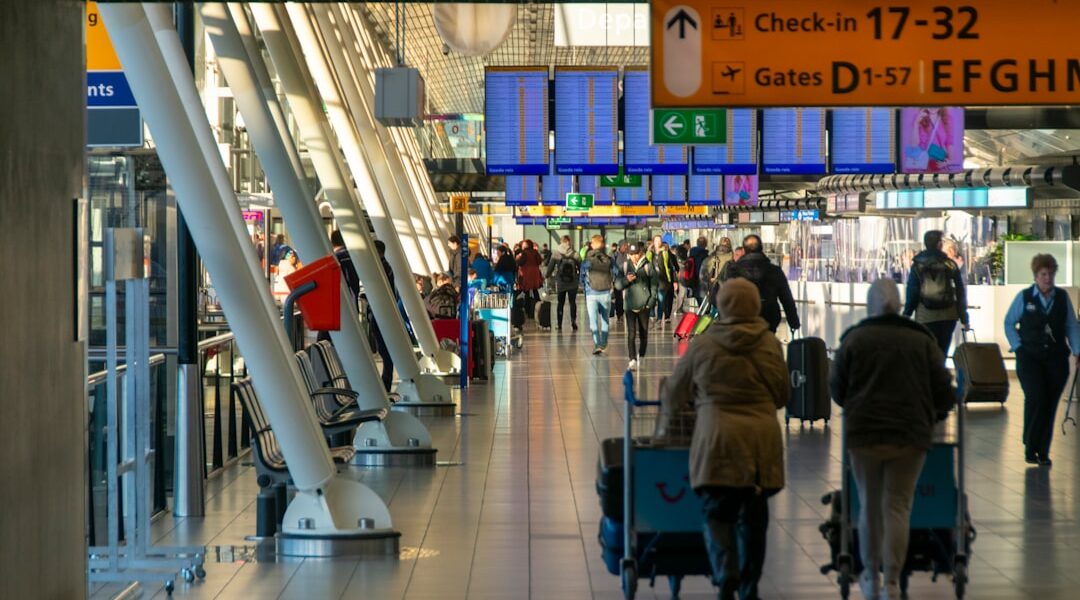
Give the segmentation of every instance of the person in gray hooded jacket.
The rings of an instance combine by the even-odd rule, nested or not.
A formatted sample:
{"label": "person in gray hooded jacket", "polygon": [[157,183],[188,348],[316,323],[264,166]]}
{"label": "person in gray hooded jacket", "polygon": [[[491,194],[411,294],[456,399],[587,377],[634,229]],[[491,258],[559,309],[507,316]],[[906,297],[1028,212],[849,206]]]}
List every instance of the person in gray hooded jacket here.
{"label": "person in gray hooded jacket", "polygon": [[579,284],[580,261],[577,253],[572,249],[570,236],[563,236],[560,243],[551,253],[551,257],[548,262],[545,277],[554,284],[553,288],[558,298],[556,313],[556,329],[561,330],[563,321],[565,303],[569,299],[569,310],[571,326],[574,332],[578,330],[577,319],[577,305],[576,301]]}

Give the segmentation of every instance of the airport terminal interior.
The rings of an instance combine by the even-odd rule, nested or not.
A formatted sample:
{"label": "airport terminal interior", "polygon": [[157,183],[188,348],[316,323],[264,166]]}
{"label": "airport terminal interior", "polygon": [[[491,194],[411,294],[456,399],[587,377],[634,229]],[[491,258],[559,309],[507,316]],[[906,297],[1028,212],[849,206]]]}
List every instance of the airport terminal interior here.
{"label": "airport terminal interior", "polygon": [[[1075,395],[1080,362],[1080,56],[1074,42],[1080,4],[1027,0],[1022,14],[1007,0],[873,2],[846,0],[547,2],[172,2],[13,0],[0,3],[0,114],[0,414],[0,598],[605,599],[1067,599],[1080,587],[1080,396]],[[880,478],[866,464],[870,451],[919,457],[880,459]],[[875,534],[887,557],[864,569]]]}

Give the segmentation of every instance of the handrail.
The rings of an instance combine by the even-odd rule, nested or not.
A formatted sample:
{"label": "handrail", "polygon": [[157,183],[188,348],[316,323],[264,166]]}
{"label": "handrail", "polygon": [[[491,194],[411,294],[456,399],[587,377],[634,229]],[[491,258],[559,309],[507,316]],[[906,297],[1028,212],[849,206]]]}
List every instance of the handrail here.
{"label": "handrail", "polygon": [[[102,384],[107,378],[107,369],[90,374],[87,379],[87,387],[91,387]],[[153,366],[165,362],[166,355],[162,353],[151,355],[148,365]],[[118,375],[126,371],[127,364],[120,364],[117,369]]]}
{"label": "handrail", "polygon": [[203,350],[218,346],[235,339],[235,334],[231,331],[208,338],[199,342],[197,346],[197,350]]}

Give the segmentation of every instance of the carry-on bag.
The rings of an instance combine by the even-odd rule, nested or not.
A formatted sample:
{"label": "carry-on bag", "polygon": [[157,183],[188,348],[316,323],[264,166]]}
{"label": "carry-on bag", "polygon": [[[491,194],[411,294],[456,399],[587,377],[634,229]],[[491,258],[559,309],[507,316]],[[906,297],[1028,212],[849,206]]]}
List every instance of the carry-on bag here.
{"label": "carry-on bag", "polygon": [[[954,351],[954,363],[956,367],[958,391],[965,402],[997,402],[1004,405],[1009,393],[1009,379],[999,346],[995,343],[978,343],[973,330],[965,327],[962,331],[963,342]],[[971,342],[967,341],[967,333],[971,333]]]}
{"label": "carry-on bag", "polygon": [[831,415],[830,395],[828,385],[829,362],[826,345],[823,339],[815,337],[805,337],[793,340],[788,344],[787,362],[791,387],[791,394],[786,408],[785,423],[794,418],[804,422],[809,421],[812,427],[814,421],[824,419],[827,425]]}
{"label": "carry-on bag", "polygon": [[489,379],[493,368],[493,349],[492,336],[485,320],[475,320],[470,323],[472,330],[470,338],[473,345],[471,352],[474,364],[474,368],[471,375],[485,380]]}
{"label": "carry-on bag", "polygon": [[513,298],[511,305],[511,325],[515,328],[520,328],[524,326],[526,320],[525,303],[524,299],[526,295],[522,292],[517,292]]}
{"label": "carry-on bag", "polygon": [[552,302],[545,300],[538,303],[538,311],[537,318],[538,326],[542,329],[550,329],[552,325]]}
{"label": "carry-on bag", "polygon": [[692,336],[699,321],[707,313],[711,313],[711,303],[703,300],[696,308],[694,312],[687,312],[683,314],[674,332],[674,337],[681,339],[685,339]]}

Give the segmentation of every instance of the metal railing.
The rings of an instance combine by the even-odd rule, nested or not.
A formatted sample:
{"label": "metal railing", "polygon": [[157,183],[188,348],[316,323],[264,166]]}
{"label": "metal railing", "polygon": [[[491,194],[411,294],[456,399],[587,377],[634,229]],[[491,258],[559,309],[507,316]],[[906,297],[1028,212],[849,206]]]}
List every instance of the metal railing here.
{"label": "metal railing", "polygon": [[234,463],[250,446],[250,424],[230,391],[232,382],[247,376],[246,365],[237,350],[234,334],[230,332],[202,340],[198,345],[200,371],[202,375],[203,409],[205,429],[204,455],[206,459],[206,477],[212,476],[221,469]]}

